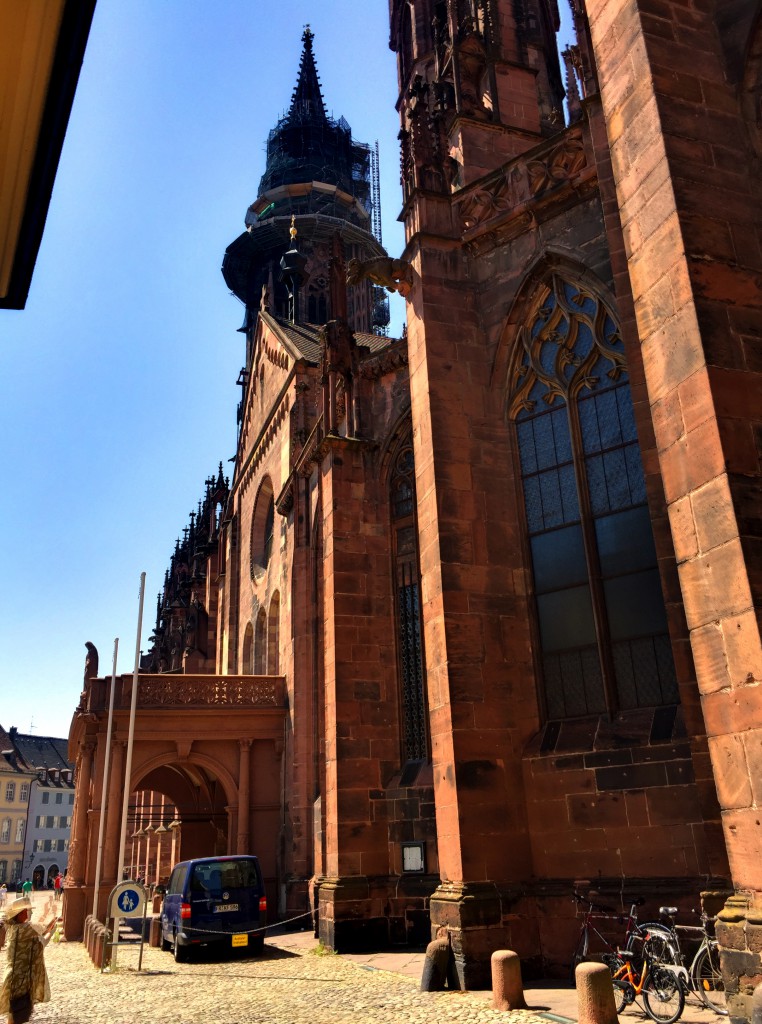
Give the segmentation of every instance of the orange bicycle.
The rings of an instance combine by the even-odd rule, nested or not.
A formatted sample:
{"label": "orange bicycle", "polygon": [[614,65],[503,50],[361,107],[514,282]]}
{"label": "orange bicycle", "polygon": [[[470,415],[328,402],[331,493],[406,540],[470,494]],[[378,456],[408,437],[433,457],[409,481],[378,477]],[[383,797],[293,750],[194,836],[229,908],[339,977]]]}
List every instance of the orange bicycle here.
{"label": "orange bicycle", "polygon": [[648,955],[647,946],[644,946],[644,957],[635,958],[625,950],[615,954],[604,954],[602,958],[612,972],[617,1014],[633,1003],[637,996],[642,996],[644,1008],[649,1017],[657,1024],[674,1024],[680,1017],[684,1009],[685,997],[682,985],[674,967],[654,960]]}

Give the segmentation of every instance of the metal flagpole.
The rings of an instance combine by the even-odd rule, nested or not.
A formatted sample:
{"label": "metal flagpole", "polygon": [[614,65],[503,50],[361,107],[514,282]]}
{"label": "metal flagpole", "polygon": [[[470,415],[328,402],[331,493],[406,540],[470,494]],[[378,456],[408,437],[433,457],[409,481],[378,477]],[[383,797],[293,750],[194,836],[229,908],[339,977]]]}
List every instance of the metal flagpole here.
{"label": "metal flagpole", "polygon": [[102,859],[106,814],[106,805],[108,797],[108,790],[110,770],[110,759],[116,676],[117,659],[119,639],[115,638],[114,645],[111,686],[107,726],[104,773],[102,786],[100,815],[93,902],[93,916],[98,917],[98,899],[101,875]]}
{"label": "metal flagpole", "polygon": [[[139,676],[141,635],[146,573],[142,571],[140,579],[140,586],[139,607],[134,666],[125,770],[121,828],[118,861],[118,871],[117,884],[123,880],[126,836],[129,801],[133,746]],[[112,966],[115,962],[118,944],[119,917],[114,919],[114,931],[112,961]]]}

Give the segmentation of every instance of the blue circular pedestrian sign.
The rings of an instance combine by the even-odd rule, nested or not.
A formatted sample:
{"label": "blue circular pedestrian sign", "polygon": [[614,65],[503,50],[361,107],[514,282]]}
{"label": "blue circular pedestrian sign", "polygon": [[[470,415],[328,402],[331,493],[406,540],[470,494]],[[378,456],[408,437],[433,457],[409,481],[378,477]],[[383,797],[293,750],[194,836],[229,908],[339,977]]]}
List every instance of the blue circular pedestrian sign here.
{"label": "blue circular pedestrian sign", "polygon": [[145,890],[142,885],[133,881],[125,881],[116,886],[112,891],[109,901],[109,917],[138,917],[142,915],[146,897]]}
{"label": "blue circular pedestrian sign", "polygon": [[140,894],[134,889],[126,889],[117,897],[117,907],[125,914],[133,913],[140,905],[141,901]]}

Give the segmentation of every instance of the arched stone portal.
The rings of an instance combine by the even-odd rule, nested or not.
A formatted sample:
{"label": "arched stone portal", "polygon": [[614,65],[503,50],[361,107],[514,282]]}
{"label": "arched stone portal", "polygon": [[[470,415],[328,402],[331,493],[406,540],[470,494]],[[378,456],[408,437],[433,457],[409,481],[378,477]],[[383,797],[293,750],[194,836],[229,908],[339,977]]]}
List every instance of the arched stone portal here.
{"label": "arched stone portal", "polygon": [[[276,905],[276,881],[283,869],[278,860],[281,809],[283,732],[286,706],[284,678],[275,676],[140,675],[139,679],[124,867],[140,874],[153,873],[146,881],[156,882],[157,864],[172,867],[164,846],[160,863],[155,857],[160,844],[168,843],[175,860],[234,853],[255,853],[260,858],[271,907]],[[74,811],[68,873],[64,893],[64,933],[67,939],[80,939],[85,917],[94,911],[104,920],[108,895],[119,874],[118,860],[132,676],[121,676],[116,683],[114,723],[107,794],[103,794],[109,680],[90,679],[70,729],[69,752],[77,767]],[[106,814],[98,904],[94,909],[99,820],[102,812]]]}

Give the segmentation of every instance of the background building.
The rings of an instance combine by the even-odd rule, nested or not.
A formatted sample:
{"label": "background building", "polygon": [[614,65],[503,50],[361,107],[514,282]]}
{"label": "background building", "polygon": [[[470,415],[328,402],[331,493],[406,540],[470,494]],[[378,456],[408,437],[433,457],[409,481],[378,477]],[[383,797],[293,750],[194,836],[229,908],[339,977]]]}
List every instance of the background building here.
{"label": "background building", "polygon": [[35,774],[20,754],[16,746],[17,730],[13,727],[7,732],[0,726],[0,881],[12,887],[23,881],[24,847],[30,790]]}
{"label": "background building", "polygon": [[[129,788],[163,793],[195,827],[183,833],[183,852],[260,852],[280,910],[316,909],[322,941],[338,950],[421,938],[443,924],[450,932],[461,982],[469,988],[488,981],[491,950],[514,948],[530,971],[563,970],[577,929],[568,893],[584,877],[615,899],[634,895],[691,908],[699,892],[723,912],[718,928],[733,1015],[749,1015],[745,977],[759,967],[761,666],[759,630],[760,332],[762,325],[759,170],[762,30],[757,3],[703,5],[687,31],[669,7],[640,12],[637,0],[594,0],[574,5],[577,42],[558,59],[556,8],[549,2],[391,0],[391,45],[398,54],[403,193],[408,330],[400,340],[362,332],[352,313],[371,297],[344,287],[347,238],[336,224],[327,265],[325,323],[311,324],[299,300],[286,311],[272,291],[240,293],[247,305],[239,442],[231,480],[213,476],[175,551],[158,606],[154,648],[140,682],[138,760]],[[77,863],[67,927],[75,933],[92,879],[93,830],[107,801],[100,790],[107,686],[88,678],[71,732],[71,753],[78,758]],[[301,283],[299,234],[286,259],[286,284]],[[306,215],[283,196],[282,225]],[[131,681],[121,679],[116,706],[124,713]]]}
{"label": "background building", "polygon": [[66,739],[16,734],[16,746],[26,762],[37,769],[36,778],[31,782],[24,852],[24,877],[30,877],[36,889],[47,888],[58,873],[66,874],[74,799],[73,765],[67,761],[67,743]]}

